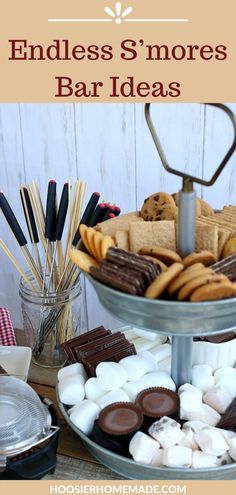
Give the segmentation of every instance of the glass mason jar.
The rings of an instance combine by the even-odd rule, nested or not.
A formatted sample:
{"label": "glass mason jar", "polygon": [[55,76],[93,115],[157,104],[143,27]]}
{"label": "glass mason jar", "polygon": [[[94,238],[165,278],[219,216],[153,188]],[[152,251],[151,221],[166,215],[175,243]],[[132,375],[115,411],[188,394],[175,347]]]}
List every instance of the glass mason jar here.
{"label": "glass mason jar", "polygon": [[[22,278],[20,282],[19,294],[21,299],[21,304],[24,328],[27,344],[32,350],[32,361],[36,364],[46,367],[61,367],[65,362],[65,356],[61,348],[61,344],[79,334],[81,330],[81,292],[82,292],[80,279],[79,277],[73,286],[60,292],[51,292],[47,295],[42,295],[38,290],[32,291]],[[27,274],[32,283],[34,283],[31,275]]]}

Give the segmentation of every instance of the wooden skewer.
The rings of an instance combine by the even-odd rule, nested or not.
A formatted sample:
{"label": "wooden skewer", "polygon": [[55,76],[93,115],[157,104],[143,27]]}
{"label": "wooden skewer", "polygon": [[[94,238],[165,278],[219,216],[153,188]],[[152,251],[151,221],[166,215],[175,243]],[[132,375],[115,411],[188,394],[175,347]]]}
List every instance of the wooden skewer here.
{"label": "wooden skewer", "polygon": [[33,285],[28,277],[25,272],[20,265],[17,260],[6,245],[2,239],[0,239],[0,246],[3,251],[10,260],[20,274],[32,291],[36,292],[36,288]]}

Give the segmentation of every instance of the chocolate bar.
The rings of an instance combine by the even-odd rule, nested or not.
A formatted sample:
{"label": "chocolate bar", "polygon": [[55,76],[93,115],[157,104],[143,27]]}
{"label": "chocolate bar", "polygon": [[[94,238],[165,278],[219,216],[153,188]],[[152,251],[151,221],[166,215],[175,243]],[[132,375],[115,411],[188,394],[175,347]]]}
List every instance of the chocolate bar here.
{"label": "chocolate bar", "polygon": [[121,342],[126,340],[124,334],[120,332],[115,332],[117,333],[111,334],[100,339],[96,339],[96,340],[95,344],[94,341],[88,343],[74,348],[75,354],[76,352],[77,361],[83,363],[90,356],[104,350]]}
{"label": "chocolate bar", "polygon": [[123,341],[123,342],[103,350],[98,353],[91,356],[85,361],[83,363],[90,377],[91,376],[96,376],[96,369],[97,365],[101,362],[107,361],[112,362],[118,362],[125,357],[136,354],[135,346],[127,341]]}
{"label": "chocolate bar", "polygon": [[79,347],[79,346],[96,340],[107,335],[108,335],[112,334],[110,330],[106,330],[103,326],[101,326],[94,329],[74,338],[62,344],[62,347],[68,358],[73,363],[78,361],[74,349]]}

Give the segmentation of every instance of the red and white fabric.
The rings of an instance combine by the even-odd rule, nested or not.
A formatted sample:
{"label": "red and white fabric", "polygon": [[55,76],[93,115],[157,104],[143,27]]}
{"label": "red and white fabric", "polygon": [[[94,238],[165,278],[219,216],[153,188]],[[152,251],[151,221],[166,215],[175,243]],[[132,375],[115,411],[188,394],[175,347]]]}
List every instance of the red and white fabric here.
{"label": "red and white fabric", "polygon": [[9,312],[7,308],[0,308],[0,345],[7,346],[9,346],[16,345],[16,341],[15,334],[11,321]]}

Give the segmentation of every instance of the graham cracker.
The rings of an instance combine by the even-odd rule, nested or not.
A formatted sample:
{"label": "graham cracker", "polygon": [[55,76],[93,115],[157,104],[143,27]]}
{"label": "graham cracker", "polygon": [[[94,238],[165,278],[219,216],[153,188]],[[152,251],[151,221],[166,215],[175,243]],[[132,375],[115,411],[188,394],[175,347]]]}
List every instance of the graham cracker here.
{"label": "graham cracker", "polygon": [[129,249],[129,233],[128,231],[120,230],[115,233],[115,243],[118,248],[123,249],[128,251]]}
{"label": "graham cracker", "polygon": [[112,237],[114,237],[117,231],[127,231],[128,233],[129,229],[130,223],[135,222],[144,222],[144,220],[139,216],[139,212],[130,212],[132,213],[125,214],[115,218],[110,219],[104,222],[100,223],[96,226],[96,230],[100,231],[101,233],[105,235],[109,235]]}
{"label": "graham cracker", "polygon": [[199,224],[197,221],[196,230],[196,234],[195,247],[196,251],[200,251],[205,250],[212,252],[216,258],[217,260],[218,258],[218,227],[215,225],[205,225],[200,222]]}
{"label": "graham cracker", "polygon": [[166,220],[167,221],[147,222],[138,223],[133,221],[130,225],[129,236],[130,251],[138,253],[143,246],[149,246],[164,247],[171,250],[176,251],[175,221],[170,219],[170,221]]}

